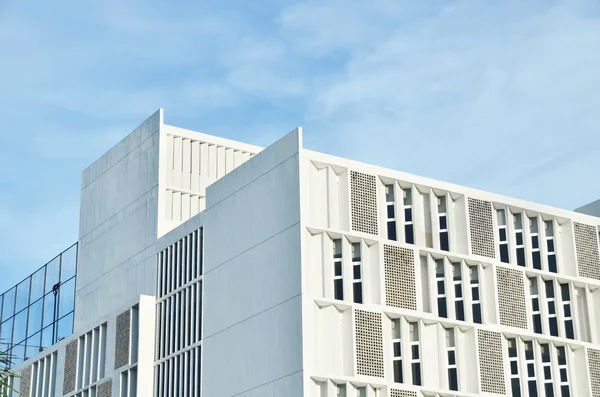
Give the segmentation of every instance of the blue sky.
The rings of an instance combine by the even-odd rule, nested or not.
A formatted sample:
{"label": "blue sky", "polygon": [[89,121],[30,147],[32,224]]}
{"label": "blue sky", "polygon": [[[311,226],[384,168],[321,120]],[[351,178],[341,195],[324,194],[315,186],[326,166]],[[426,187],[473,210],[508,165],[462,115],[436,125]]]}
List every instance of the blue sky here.
{"label": "blue sky", "polygon": [[443,180],[552,205],[572,209],[600,197],[599,167],[600,133],[600,4],[596,1],[344,1],[340,0],[243,2],[227,0],[218,2],[175,2],[107,0],[93,3],[69,0],[51,2],[3,0],[0,9],[0,292],[12,285],[77,240],[80,172],[159,107],[165,108],[166,123],[265,146],[299,124],[304,127],[305,147]]}

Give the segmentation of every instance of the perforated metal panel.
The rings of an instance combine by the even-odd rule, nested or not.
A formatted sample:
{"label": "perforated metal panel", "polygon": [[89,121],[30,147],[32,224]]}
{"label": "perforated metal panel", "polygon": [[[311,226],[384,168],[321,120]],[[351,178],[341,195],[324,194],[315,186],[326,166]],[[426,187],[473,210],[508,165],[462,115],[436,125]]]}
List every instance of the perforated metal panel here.
{"label": "perforated metal panel", "polygon": [[595,226],[573,222],[577,258],[578,272],[578,276],[600,280],[600,255],[598,245],[598,232]]}
{"label": "perforated metal panel", "polygon": [[350,171],[352,226],[352,230],[377,235],[378,232],[377,197],[376,182],[376,176],[365,174],[354,171]]}
{"label": "perforated metal panel", "polygon": [[414,310],[417,310],[416,295],[414,253],[412,249],[388,245],[384,245],[384,261],[385,283],[386,305],[396,307]]}
{"label": "perforated metal panel", "polygon": [[528,329],[528,320],[526,304],[524,278],[523,272],[519,270],[500,267],[496,267],[496,274],[498,293],[498,299],[500,315],[500,324],[524,329]]}
{"label": "perforated metal panel", "polygon": [[129,364],[130,340],[130,312],[128,311],[119,315],[116,320],[115,354],[114,368],[117,369],[128,364]]}
{"label": "perforated metal panel", "polygon": [[63,396],[75,390],[76,377],[76,373],[78,360],[78,341],[76,340],[67,345],[65,349],[64,373],[63,388]]}
{"label": "perforated metal panel", "polygon": [[111,379],[106,382],[99,385],[98,386],[97,397],[111,397],[112,395],[112,379]]}
{"label": "perforated metal panel", "polygon": [[469,223],[471,243],[471,254],[494,258],[496,257],[495,250],[495,242],[494,233],[492,204],[491,202],[468,197]]}
{"label": "perforated metal panel", "polygon": [[506,391],[505,386],[502,341],[500,333],[478,329],[477,333],[478,341],[481,391],[491,393],[500,394],[504,395]]}
{"label": "perforated metal panel", "polygon": [[390,397],[417,397],[417,393],[414,391],[395,389],[390,389]]}
{"label": "perforated metal panel", "polygon": [[20,391],[19,396],[22,397],[30,397],[31,387],[31,380],[32,370],[31,366],[27,366],[29,367],[24,368],[21,373],[20,386]]}
{"label": "perforated metal panel", "polygon": [[362,375],[384,378],[383,348],[382,337],[382,317],[380,313],[371,312],[360,310],[355,310],[356,359],[357,374]]}
{"label": "perforated metal panel", "polygon": [[600,350],[592,349],[588,348],[587,352],[589,371],[591,382],[592,397],[600,397]]}

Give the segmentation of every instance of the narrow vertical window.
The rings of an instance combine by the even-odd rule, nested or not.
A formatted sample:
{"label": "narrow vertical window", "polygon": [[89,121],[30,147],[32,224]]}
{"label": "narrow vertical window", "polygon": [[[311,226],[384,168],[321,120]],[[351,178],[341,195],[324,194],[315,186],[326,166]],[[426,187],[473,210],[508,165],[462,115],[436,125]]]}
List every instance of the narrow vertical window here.
{"label": "narrow vertical window", "polygon": [[446,336],[446,346],[448,366],[448,377],[449,389],[454,391],[458,391],[458,380],[457,367],[456,348],[455,335],[454,328],[450,328],[445,330]]}
{"label": "narrow vertical window", "polygon": [[435,262],[436,279],[437,289],[437,293],[438,315],[440,317],[447,318],[447,311],[446,288],[445,283],[444,260],[442,259],[436,259]]}
{"label": "narrow vertical window", "polygon": [[538,397],[537,386],[536,374],[535,369],[535,361],[534,346],[532,341],[524,341],[525,352],[525,356],[527,371],[527,382],[529,397]]}
{"label": "narrow vertical window", "polygon": [[361,244],[360,242],[356,243],[352,243],[352,253],[353,275],[353,297],[355,303],[363,303],[362,273]]}
{"label": "narrow vertical window", "polygon": [[455,304],[455,309],[456,319],[461,321],[465,321],[464,306],[464,300],[462,290],[462,285],[461,262],[456,262],[452,263],[453,277],[454,292]]}
{"label": "narrow vertical window", "polygon": [[534,268],[540,270],[542,269],[542,265],[540,247],[539,235],[538,218],[534,217],[529,219],[531,239],[532,263]]}
{"label": "narrow vertical window", "polygon": [[540,344],[540,348],[541,354],[544,383],[545,397],[554,397],[554,385],[552,381],[552,369],[551,362],[550,349],[549,344]]}
{"label": "narrow vertical window", "polygon": [[404,227],[405,231],[405,242],[408,244],[414,244],[414,230],[413,217],[412,196],[412,192],[410,188],[406,189],[403,189],[403,203],[404,207],[405,223]]}
{"label": "narrow vertical window", "polygon": [[570,389],[568,377],[568,372],[567,361],[566,350],[564,346],[557,347],[557,352],[558,366],[560,377],[560,389],[561,397],[570,397]]}
{"label": "narrow vertical window", "polygon": [[394,383],[403,383],[402,358],[401,333],[401,319],[392,319],[392,334],[393,356]]}
{"label": "narrow vertical window", "polygon": [[472,304],[472,308],[473,322],[475,323],[482,324],[482,313],[481,309],[480,288],[479,274],[477,266],[469,266],[470,278],[471,290]]}
{"label": "narrow vertical window", "polygon": [[548,269],[550,272],[557,273],[557,260],[556,256],[555,247],[554,230],[553,221],[545,221],[546,240],[547,250]]}
{"label": "narrow vertical window", "polygon": [[334,299],[339,300],[344,300],[343,287],[343,277],[342,254],[342,239],[334,239],[333,242],[333,252],[334,274]]}
{"label": "narrow vertical window", "polygon": [[556,300],[553,280],[545,280],[545,286],[546,298],[548,309],[548,317],[550,333],[553,336],[559,336],[558,327],[557,311],[556,304]]}
{"label": "narrow vertical window", "polygon": [[344,384],[338,384],[337,387],[337,397],[346,397],[346,385]]}
{"label": "narrow vertical window", "polygon": [[396,217],[395,204],[395,199],[394,184],[390,185],[386,185],[385,188],[386,201],[387,239],[397,241]]}
{"label": "narrow vertical window", "polygon": [[507,233],[506,209],[497,210],[497,217],[499,240],[499,247],[500,257],[501,261],[505,263],[509,263],[509,253]]}
{"label": "narrow vertical window", "polygon": [[514,219],[515,239],[516,243],[515,247],[516,251],[517,264],[520,266],[526,266],[525,255],[524,240],[522,218],[522,214],[518,213],[514,215]]}
{"label": "narrow vertical window", "polygon": [[530,293],[532,308],[532,318],[533,322],[534,332],[540,334],[542,333],[542,326],[540,306],[540,302],[538,285],[538,281],[536,277],[531,277],[533,278],[529,278],[530,289]]}
{"label": "narrow vertical window", "polygon": [[367,397],[367,390],[366,386],[361,386],[363,387],[357,387],[357,397]]}
{"label": "narrow vertical window", "polygon": [[439,235],[440,245],[440,249],[444,251],[449,251],[449,237],[448,226],[447,207],[447,203],[446,196],[437,196],[438,205],[439,227],[440,230]]}
{"label": "narrow vertical window", "polygon": [[561,297],[563,308],[564,322],[566,337],[570,339],[575,339],[574,333],[574,329],[572,313],[571,296],[569,284],[560,284],[561,293]]}
{"label": "narrow vertical window", "polygon": [[419,326],[418,322],[409,323],[410,335],[411,359],[412,384],[414,385],[421,386],[422,384],[421,373],[419,335]]}
{"label": "narrow vertical window", "polygon": [[519,371],[519,364],[517,344],[517,340],[515,338],[507,339],[509,361],[510,369],[511,387],[512,397],[521,397],[521,389]]}

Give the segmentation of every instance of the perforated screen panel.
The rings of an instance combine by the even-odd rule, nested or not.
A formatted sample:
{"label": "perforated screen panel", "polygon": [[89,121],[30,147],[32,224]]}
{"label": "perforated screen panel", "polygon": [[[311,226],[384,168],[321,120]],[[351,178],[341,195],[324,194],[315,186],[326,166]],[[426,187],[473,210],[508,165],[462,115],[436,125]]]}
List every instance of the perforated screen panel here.
{"label": "perforated screen panel", "polygon": [[384,378],[384,372],[382,330],[382,314],[360,310],[355,310],[356,359],[356,366],[358,375],[363,375]]}
{"label": "perforated screen panel", "polygon": [[504,370],[503,359],[502,338],[500,333],[478,329],[477,333],[478,341],[481,392],[500,394],[504,395],[506,393],[505,386]]}
{"label": "perforated screen panel", "polygon": [[390,397],[417,397],[417,393],[414,391],[395,389],[390,389]]}
{"label": "perforated screen panel", "polygon": [[31,391],[31,380],[32,370],[31,366],[29,366],[25,368],[21,371],[20,390],[19,396],[22,397],[30,397]]}
{"label": "perforated screen panel", "polygon": [[112,397],[112,379],[111,379],[106,382],[99,385],[98,388],[97,397]]}
{"label": "perforated screen panel", "polygon": [[578,276],[600,280],[600,255],[598,245],[598,232],[595,226],[575,222],[573,223],[578,269]]}
{"label": "perforated screen panel", "polygon": [[114,368],[117,369],[128,364],[129,364],[130,340],[130,311],[126,311],[118,316],[116,320],[115,352]]}
{"label": "perforated screen panel", "polygon": [[600,397],[600,350],[587,348],[587,352],[589,371],[591,382],[592,397]]}
{"label": "perforated screen panel", "polygon": [[519,270],[500,267],[496,267],[496,274],[498,293],[498,300],[500,315],[500,324],[524,329],[528,329],[528,320],[526,304],[524,277],[523,273]]}
{"label": "perforated screen panel", "polygon": [[352,230],[377,235],[378,233],[377,197],[376,176],[374,176],[354,171],[350,171],[351,200],[351,208]]}
{"label": "perforated screen panel", "polygon": [[67,345],[65,349],[64,373],[63,388],[63,395],[67,394],[75,390],[76,376],[77,367],[78,359],[78,340],[75,340]]}
{"label": "perforated screen panel", "polygon": [[495,244],[492,206],[491,202],[468,197],[469,221],[469,226],[471,242],[471,254],[494,258],[496,257],[495,250]]}
{"label": "perforated screen panel", "polygon": [[417,310],[414,253],[412,249],[388,245],[384,245],[384,261],[385,283],[386,305],[413,310]]}

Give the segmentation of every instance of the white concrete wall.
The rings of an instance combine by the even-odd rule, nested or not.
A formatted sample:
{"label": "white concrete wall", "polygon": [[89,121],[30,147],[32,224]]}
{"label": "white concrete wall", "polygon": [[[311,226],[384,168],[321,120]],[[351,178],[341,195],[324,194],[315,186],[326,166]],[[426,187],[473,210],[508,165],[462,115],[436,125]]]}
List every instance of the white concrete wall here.
{"label": "white concrete wall", "polygon": [[154,278],[154,256],[151,247],[156,240],[157,233],[159,132],[162,121],[162,110],[159,110],[119,143],[83,172],[81,197],[78,265],[75,310],[75,333],[92,321],[109,313],[125,301],[131,300],[141,294],[153,294]]}

